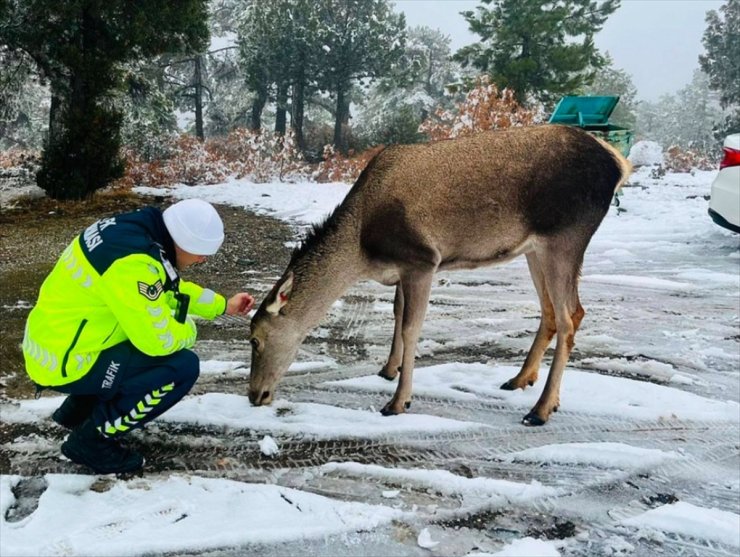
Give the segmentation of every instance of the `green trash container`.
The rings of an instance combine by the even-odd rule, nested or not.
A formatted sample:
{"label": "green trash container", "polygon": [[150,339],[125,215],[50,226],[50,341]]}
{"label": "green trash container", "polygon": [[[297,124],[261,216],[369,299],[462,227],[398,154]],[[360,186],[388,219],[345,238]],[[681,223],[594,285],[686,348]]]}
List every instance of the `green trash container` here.
{"label": "green trash container", "polygon": [[559,102],[550,118],[548,123],[562,124],[580,127],[593,135],[606,141],[617,149],[626,157],[629,153],[633,140],[633,134],[632,130],[611,124],[607,121],[619,100],[619,96],[565,96]]}

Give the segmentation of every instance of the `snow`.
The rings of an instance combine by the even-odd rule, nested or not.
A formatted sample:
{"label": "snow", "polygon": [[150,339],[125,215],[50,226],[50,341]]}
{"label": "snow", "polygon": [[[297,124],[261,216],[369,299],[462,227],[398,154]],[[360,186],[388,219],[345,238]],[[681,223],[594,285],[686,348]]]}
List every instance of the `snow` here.
{"label": "snow", "polygon": [[670,460],[680,458],[680,454],[670,451],[669,452],[653,449],[645,449],[620,443],[602,442],[604,443],[573,443],[553,445],[546,445],[530,449],[509,453],[506,458],[512,461],[528,461],[533,462],[584,465],[609,468],[615,468],[637,470],[654,468]]}
{"label": "snow", "polygon": [[421,547],[425,549],[432,549],[438,545],[439,545],[439,542],[433,540],[427,528],[423,528],[419,534],[417,540],[417,544]]}
{"label": "snow", "polygon": [[635,143],[631,148],[628,158],[634,166],[644,166],[659,165],[663,163],[663,150],[659,143],[652,141],[647,141],[643,140]]}
{"label": "snow", "polygon": [[[605,376],[566,368],[562,382],[561,393],[561,406],[567,411],[594,415],[628,417],[647,420],[669,419],[688,420],[715,420],[735,422],[740,414],[740,405],[734,401],[712,400],[674,388],[618,377]],[[501,390],[500,386],[519,371],[518,367],[497,365],[453,363],[414,369],[414,391],[416,395],[468,400],[472,399],[491,400],[522,410],[531,408],[537,401],[544,387],[544,381],[539,381],[534,387],[524,390],[509,391]],[[370,376],[330,382],[326,382],[328,386],[340,387],[352,390],[393,393],[396,386],[375,376]],[[547,368],[541,368],[539,376],[546,376]]]}
{"label": "snow", "polygon": [[[28,556],[46,555],[134,556],[154,552],[194,552],[249,543],[272,543],[279,541],[316,537],[374,527],[402,517],[403,512],[382,506],[343,502],[287,488],[173,474],[165,479],[145,479],[126,482],[112,479],[104,492],[91,489],[98,478],[94,476],[48,474],[45,478],[49,486],[41,496],[38,509],[31,515],[14,524],[3,518],[0,524],[1,555]],[[3,512],[15,501],[11,490],[19,482],[18,476],[1,476],[0,481]]]}
{"label": "snow", "polygon": [[[393,432],[460,431],[482,428],[486,425],[414,413],[399,415],[391,422],[373,409],[348,409],[312,403],[294,403],[281,399],[269,406],[253,407],[245,396],[221,393],[209,393],[186,398],[160,418],[162,421],[247,429],[315,439],[344,438],[378,438]],[[740,414],[740,405],[734,401],[713,400],[675,388],[618,377],[613,377],[567,369],[564,375],[561,392],[561,404],[567,411],[593,415],[625,417],[647,420],[694,420],[735,422]],[[449,399],[495,401],[511,407],[526,410],[534,405],[544,387],[544,380],[527,390],[505,391],[498,387],[518,372],[518,368],[511,366],[454,363],[427,367],[417,367],[414,376],[414,393],[418,396],[428,396]],[[30,423],[49,417],[62,401],[62,397],[44,397],[37,400],[20,400],[17,405],[0,405],[4,422]],[[397,386],[375,375],[350,379],[324,382],[324,387],[392,394]],[[545,376],[548,369],[542,368],[539,375]]]}
{"label": "snow", "polygon": [[[563,380],[560,411],[543,430],[537,446],[491,447],[496,460],[511,464],[538,463],[628,474],[692,462],[681,450],[680,431],[660,446],[618,441],[555,443],[549,438],[570,417],[586,417],[623,424],[625,420],[657,420],[666,424],[702,423],[708,432],[717,427],[736,439],[740,420],[740,358],[736,340],[740,317],[740,249],[738,237],[714,225],[708,217],[705,196],[716,173],[671,174],[653,179],[647,166],[636,171],[622,197],[621,215],[613,207],[586,252],[581,289],[587,314]],[[96,476],[48,474],[37,509],[16,523],[6,513],[17,502],[14,490],[24,478],[0,476],[0,555],[125,555],[194,553],[253,544],[325,539],[329,536],[377,531],[397,520],[408,523],[415,552],[430,546],[430,554],[487,555],[560,555],[570,541],[546,541],[528,537],[450,550],[441,527],[404,502],[409,493],[447,494],[459,503],[459,515],[482,509],[532,508],[561,494],[559,488],[531,479],[516,481],[474,473],[471,478],[444,469],[338,461],[305,472],[332,482],[355,477],[367,490],[377,485],[376,504],[343,501],[340,488],[320,494],[285,487],[175,473],[125,481]],[[502,391],[498,387],[518,371],[519,354],[528,349],[539,309],[523,262],[517,259],[503,276],[484,269],[444,275],[433,289],[433,299],[419,346],[420,358],[445,349],[446,363],[419,363],[414,374],[414,395],[430,398],[403,415],[385,419],[372,406],[378,393],[384,398],[396,386],[377,377],[371,368],[317,384],[317,393],[367,394],[367,401],[338,406],[295,400],[279,390],[272,406],[253,408],[245,396],[214,392],[189,396],[156,421],[172,424],[192,424],[252,434],[255,450],[278,459],[289,440],[390,439],[402,434],[412,439],[433,433],[490,434],[498,429],[460,416],[434,415],[436,400],[484,403],[513,414],[512,429],[540,395],[548,368],[540,369],[540,382],[525,391]],[[169,194],[178,199],[197,197],[284,219],[297,229],[322,220],[346,195],[348,184],[281,183],[261,184],[232,180],[213,186],[174,186],[167,191],[138,188],[140,194]],[[606,540],[615,553],[635,551],[635,547],[617,534],[623,530],[646,532],[656,540],[666,533],[740,548],[740,517],[733,511],[680,501],[629,516],[609,531]],[[30,424],[46,421],[63,398],[43,395],[39,400],[0,401],[1,422]],[[227,374],[242,382],[248,374],[248,363],[222,353],[218,358],[201,360],[205,376]],[[290,368],[290,376],[345,368],[329,357],[306,354]],[[460,362],[456,350],[483,344],[506,347],[514,356]],[[52,450],[31,433],[10,442],[13,451]],[[392,321],[392,292],[363,309]],[[737,497],[737,477],[717,476],[713,480]],[[457,304],[471,313],[463,319],[447,318]],[[656,160],[648,145],[640,156]],[[488,312],[495,300],[500,313]],[[330,312],[346,311],[340,302]]]}
{"label": "snow", "polygon": [[213,203],[226,204],[246,208],[257,213],[265,214],[294,223],[310,224],[322,221],[342,200],[351,187],[346,183],[288,183],[276,182],[265,184],[256,184],[243,180],[233,179],[222,184],[199,186],[176,186],[170,189],[163,189],[144,187],[133,188],[136,192],[145,195],[171,195],[177,199],[200,198]]}
{"label": "snow", "polygon": [[[237,360],[231,361],[214,359],[201,362],[201,375],[208,375],[231,374],[248,377],[249,373],[249,363]],[[292,363],[288,370],[287,374],[298,374],[307,373],[318,370],[332,369],[337,367],[337,363],[329,359],[325,360],[305,361]]]}
{"label": "snow", "polygon": [[484,553],[478,552],[470,553],[465,557],[559,557],[560,553],[556,548],[554,542],[549,542],[536,539],[529,537],[515,540],[500,550],[495,553]]}
{"label": "snow", "polygon": [[624,525],[652,528],[667,533],[680,534],[700,539],[705,539],[740,548],[740,515],[734,513],[711,508],[703,508],[681,501],[652,509],[640,515],[623,521]]}
{"label": "snow", "polygon": [[535,480],[528,484],[488,478],[469,478],[457,475],[445,470],[434,470],[387,468],[375,465],[367,465],[356,463],[329,463],[320,468],[325,473],[336,473],[371,479],[380,479],[398,484],[431,490],[446,495],[457,495],[470,500],[478,500],[485,499],[490,504],[502,505],[507,503],[516,502],[524,503],[556,494],[556,489],[543,486]]}
{"label": "snow", "polygon": [[271,436],[267,435],[260,441],[259,445],[261,453],[267,456],[273,456],[279,454],[279,447],[275,441]]}
{"label": "snow", "polygon": [[[447,431],[469,431],[488,427],[483,424],[453,420],[429,415],[405,414],[390,421],[374,409],[355,410],[311,403],[296,403],[280,400],[269,406],[253,407],[246,396],[220,393],[208,393],[203,395],[187,397],[159,418],[163,422],[180,423],[244,429],[316,440],[326,439],[381,438],[394,433],[417,433]],[[17,406],[1,405],[3,421],[7,423],[32,423],[49,418],[52,412],[61,404],[63,397],[44,397],[38,400],[21,400]]]}
{"label": "snow", "polygon": [[214,51],[228,48],[238,46],[238,34],[230,32],[226,32],[219,36],[213,35],[211,37],[209,51]]}

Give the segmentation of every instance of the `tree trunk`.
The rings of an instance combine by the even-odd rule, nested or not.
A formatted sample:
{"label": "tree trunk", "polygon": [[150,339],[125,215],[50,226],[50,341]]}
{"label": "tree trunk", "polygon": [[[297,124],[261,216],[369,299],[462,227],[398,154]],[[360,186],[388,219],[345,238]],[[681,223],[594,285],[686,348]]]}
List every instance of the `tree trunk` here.
{"label": "tree trunk", "polygon": [[50,106],[48,134],[46,140],[47,143],[51,144],[59,140],[63,133],[62,112],[62,100],[63,96],[52,86],[51,99]]}
{"label": "tree trunk", "polygon": [[[513,84],[515,99],[520,106],[525,106],[526,103],[528,90],[525,84],[525,80],[533,78],[530,71],[527,75],[518,74],[515,81]],[[520,60],[526,60],[530,58],[530,37],[526,36],[522,36],[522,51],[519,57]]]}
{"label": "tree trunk", "polygon": [[276,102],[276,109],[275,132],[281,135],[284,135],[286,131],[287,111],[286,109],[287,105],[288,86],[285,84],[279,84],[278,87]]}
{"label": "tree trunk", "polygon": [[295,135],[295,141],[299,150],[303,151],[304,147],[303,127],[304,121],[305,99],[305,86],[304,79],[302,76],[293,84],[291,114],[291,127]]}
{"label": "tree trunk", "polygon": [[347,89],[343,84],[338,86],[337,91],[337,97],[334,133],[334,147],[340,152],[346,155],[348,152],[348,141],[347,137],[349,117],[349,104],[347,96]]}
{"label": "tree trunk", "polygon": [[263,88],[259,88],[257,91],[257,95],[252,104],[250,123],[250,130],[257,131],[261,129],[261,115],[267,100],[267,91]]}
{"label": "tree trunk", "polygon": [[195,117],[196,137],[202,141],[204,140],[203,117],[203,101],[202,97],[203,93],[202,78],[201,56],[199,55],[194,58],[194,93]]}
{"label": "tree trunk", "polygon": [[425,85],[425,90],[431,97],[433,94],[432,85],[433,67],[433,63],[434,63],[432,50],[431,47],[428,51],[428,67]]}

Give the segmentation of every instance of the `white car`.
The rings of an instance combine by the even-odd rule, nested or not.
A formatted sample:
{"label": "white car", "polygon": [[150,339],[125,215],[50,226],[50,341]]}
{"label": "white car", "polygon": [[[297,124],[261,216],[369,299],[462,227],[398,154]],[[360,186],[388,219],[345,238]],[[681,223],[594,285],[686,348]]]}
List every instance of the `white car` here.
{"label": "white car", "polygon": [[724,155],[719,171],[712,185],[708,212],[715,223],[734,232],[740,233],[740,133],[727,136],[723,146]]}

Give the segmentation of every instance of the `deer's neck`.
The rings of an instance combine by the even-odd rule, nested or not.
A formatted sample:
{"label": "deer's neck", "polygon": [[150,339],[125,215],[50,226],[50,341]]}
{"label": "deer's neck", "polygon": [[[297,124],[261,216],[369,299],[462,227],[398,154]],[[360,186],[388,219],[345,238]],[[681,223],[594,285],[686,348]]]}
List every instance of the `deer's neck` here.
{"label": "deer's neck", "polygon": [[339,298],[356,282],[366,275],[365,262],[360,249],[359,234],[354,226],[343,226],[324,237],[309,250],[297,257],[293,265],[294,281],[290,304],[292,314],[301,316],[303,328],[305,332],[318,325],[333,303]]}

